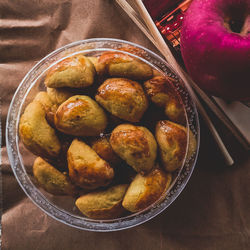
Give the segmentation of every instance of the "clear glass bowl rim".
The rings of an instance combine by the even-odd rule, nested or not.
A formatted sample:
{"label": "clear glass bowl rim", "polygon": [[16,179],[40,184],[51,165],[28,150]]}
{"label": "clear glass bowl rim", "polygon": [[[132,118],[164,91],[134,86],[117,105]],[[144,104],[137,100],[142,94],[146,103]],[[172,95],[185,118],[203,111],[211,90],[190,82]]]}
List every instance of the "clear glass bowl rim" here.
{"label": "clear glass bowl rim", "polygon": [[[137,44],[119,39],[105,38],[95,38],[93,39],[87,39],[74,42],[57,49],[49,54],[41,60],[26,74],[16,91],[12,99],[9,109],[6,124],[6,145],[9,158],[13,172],[19,184],[28,197],[32,200],[32,202],[47,214],[53,218],[61,222],[76,228],[84,230],[104,232],[111,231],[116,231],[130,228],[143,223],[153,218],[166,209],[179,195],[185,187],[191,176],[196,163],[199,150],[200,140],[200,131],[198,113],[195,104],[193,103],[193,107],[195,115],[195,119],[197,132],[197,147],[195,157],[189,171],[175,191],[165,204],[162,202],[156,206],[150,206],[150,210],[143,211],[128,217],[111,220],[94,220],[77,216],[59,208],[49,201],[46,198],[34,185],[29,178],[25,170],[20,153],[16,154],[15,150],[18,149],[18,142],[17,138],[13,138],[13,130],[15,126],[16,132],[18,123],[13,126],[9,126],[13,121],[12,110],[19,107],[15,106],[17,96],[22,86],[31,74],[49,59],[62,52],[79,45],[98,42],[108,42],[134,46],[143,50],[157,60],[164,64],[182,81],[181,79],[171,66],[159,56],[153,52]],[[193,102],[192,93],[188,90],[191,88],[183,83],[192,101]]]}

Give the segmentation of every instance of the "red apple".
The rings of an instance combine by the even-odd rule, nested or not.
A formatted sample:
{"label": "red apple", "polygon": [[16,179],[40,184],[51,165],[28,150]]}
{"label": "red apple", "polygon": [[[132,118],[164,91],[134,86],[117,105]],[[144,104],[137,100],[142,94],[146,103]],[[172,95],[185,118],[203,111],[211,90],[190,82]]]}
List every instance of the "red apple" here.
{"label": "red apple", "polygon": [[182,26],[181,35],[181,51],[187,71],[196,83],[203,89],[209,93],[230,100],[250,101],[250,0],[193,0],[189,8],[186,13]]}

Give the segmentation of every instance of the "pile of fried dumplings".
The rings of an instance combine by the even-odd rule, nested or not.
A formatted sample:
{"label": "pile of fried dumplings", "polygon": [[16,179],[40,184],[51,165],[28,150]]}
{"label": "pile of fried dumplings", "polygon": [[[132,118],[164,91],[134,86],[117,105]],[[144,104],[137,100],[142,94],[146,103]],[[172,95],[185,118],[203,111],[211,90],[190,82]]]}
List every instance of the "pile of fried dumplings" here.
{"label": "pile of fried dumplings", "polygon": [[188,148],[187,157],[191,156],[196,150],[196,139],[190,130],[189,135],[189,144],[187,148],[188,135],[184,108],[174,88],[174,78],[162,74],[132,54],[142,55],[140,49],[132,47],[125,47],[115,51],[104,52],[96,57],[88,57],[81,54],[74,55],[60,61],[49,69],[44,80],[46,91],[38,92],[31,103],[27,105],[20,119],[19,126],[19,135],[25,147],[31,152],[37,156],[33,164],[33,174],[38,185],[47,192],[56,195],[69,195],[75,197],[75,205],[83,215],[95,219],[113,219],[144,210],[154,203],[164,198],[175,174],[182,165]]}

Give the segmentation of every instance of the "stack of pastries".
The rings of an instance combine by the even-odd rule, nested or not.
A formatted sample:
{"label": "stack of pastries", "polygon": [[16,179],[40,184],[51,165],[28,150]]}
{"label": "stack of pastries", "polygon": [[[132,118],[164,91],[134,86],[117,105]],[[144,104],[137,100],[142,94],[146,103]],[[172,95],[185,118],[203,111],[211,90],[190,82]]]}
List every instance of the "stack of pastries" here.
{"label": "stack of pastries", "polygon": [[173,86],[173,78],[163,75],[142,61],[122,51],[138,54],[142,52],[138,49],[131,47],[121,48],[121,52],[105,52],[97,57],[87,57],[81,54],[72,56],[59,62],[48,70],[44,82],[46,90],[38,93],[33,100],[25,109],[21,117],[19,125],[19,135],[26,148],[38,156],[33,165],[33,174],[39,186],[47,192],[56,195],[70,195],[76,198],[75,205],[85,216],[95,219],[109,219],[118,218],[124,215],[141,211],[164,198],[170,185],[183,163],[185,156],[190,157],[196,150],[196,140],[193,134],[189,133],[189,145],[187,146],[188,137],[187,133],[185,113],[183,106]]}

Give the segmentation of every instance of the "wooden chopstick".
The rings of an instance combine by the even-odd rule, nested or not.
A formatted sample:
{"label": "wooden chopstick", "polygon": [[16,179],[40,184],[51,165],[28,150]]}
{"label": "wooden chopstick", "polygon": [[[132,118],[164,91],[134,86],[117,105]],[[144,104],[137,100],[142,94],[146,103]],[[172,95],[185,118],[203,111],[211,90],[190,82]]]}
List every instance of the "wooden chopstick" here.
{"label": "wooden chopstick", "polygon": [[198,109],[203,118],[212,134],[224,158],[226,164],[230,166],[234,164],[234,161],[229,153],[217,131],[198,98],[190,86],[190,85],[193,86],[190,82],[190,78],[187,77],[187,75],[177,62],[173,55],[172,54],[169,48],[166,44],[160,33],[149,14],[141,0],[135,0],[136,4],[137,4],[138,10],[143,19],[152,35],[152,36],[155,41],[156,46],[168,62],[175,70],[181,77],[186,85],[186,86],[192,94],[195,101]]}
{"label": "wooden chopstick", "polygon": [[140,19],[138,15],[135,11],[131,6],[131,5],[126,2],[127,1],[121,0],[116,0],[116,1],[119,5],[127,14],[134,22],[147,37],[157,48],[156,43],[154,39],[149,32],[147,27],[145,25]]}

